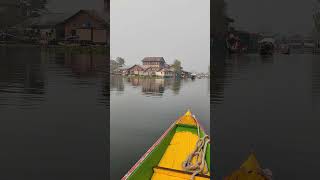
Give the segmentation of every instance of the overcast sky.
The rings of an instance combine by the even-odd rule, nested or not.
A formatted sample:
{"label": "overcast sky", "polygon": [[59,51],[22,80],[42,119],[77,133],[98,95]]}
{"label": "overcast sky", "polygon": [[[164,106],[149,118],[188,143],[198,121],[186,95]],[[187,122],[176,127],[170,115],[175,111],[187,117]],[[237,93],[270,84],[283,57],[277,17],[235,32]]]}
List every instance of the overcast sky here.
{"label": "overcast sky", "polygon": [[235,21],[235,25],[243,29],[255,32],[262,31],[270,31],[284,33],[303,33],[303,34],[311,32],[313,27],[312,16],[312,12],[315,5],[315,0],[226,0],[228,13]]}
{"label": "overcast sky", "polygon": [[202,0],[198,1],[192,0],[111,0],[111,38],[111,57],[115,58],[119,56],[125,58],[126,64],[131,65],[136,64],[140,64],[143,57],[150,56],[163,56],[169,65],[175,59],[181,60],[184,69],[190,71],[207,72],[210,61],[210,0]]}

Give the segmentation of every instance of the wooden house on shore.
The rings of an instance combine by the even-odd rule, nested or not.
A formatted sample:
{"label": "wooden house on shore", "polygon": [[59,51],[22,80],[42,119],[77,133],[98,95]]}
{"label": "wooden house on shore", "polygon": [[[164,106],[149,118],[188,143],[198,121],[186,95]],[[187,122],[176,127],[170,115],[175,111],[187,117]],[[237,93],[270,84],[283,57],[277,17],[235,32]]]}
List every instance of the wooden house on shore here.
{"label": "wooden house on shore", "polygon": [[126,70],[125,74],[123,75],[134,76],[148,76],[167,77],[174,77],[174,72],[170,67],[165,61],[163,57],[145,57],[142,61],[142,65],[134,65]]}
{"label": "wooden house on shore", "polygon": [[137,65],[134,65],[131,67],[127,69],[126,74],[127,75],[139,75],[143,76],[144,74],[144,70],[145,70],[142,66],[135,64]]}
{"label": "wooden house on shore", "polygon": [[163,57],[145,57],[142,61],[144,67],[147,68],[152,67],[161,68],[165,67],[166,63]]}
{"label": "wooden house on shore", "polygon": [[29,30],[38,31],[39,35],[47,35],[49,39],[56,41],[66,41],[70,40],[81,43],[81,42],[99,44],[105,44],[107,41],[107,34],[108,24],[105,18],[96,11],[94,10],[80,10],[75,13],[71,14],[63,13],[46,13],[39,17],[31,18],[27,20],[18,26]]}

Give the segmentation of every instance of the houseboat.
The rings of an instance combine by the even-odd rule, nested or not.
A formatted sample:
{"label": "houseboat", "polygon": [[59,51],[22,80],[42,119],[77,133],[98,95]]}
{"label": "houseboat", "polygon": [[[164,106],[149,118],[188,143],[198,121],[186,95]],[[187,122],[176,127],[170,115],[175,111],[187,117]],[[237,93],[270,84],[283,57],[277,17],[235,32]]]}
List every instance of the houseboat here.
{"label": "houseboat", "polygon": [[191,79],[195,79],[197,76],[197,74],[195,73],[191,73]]}

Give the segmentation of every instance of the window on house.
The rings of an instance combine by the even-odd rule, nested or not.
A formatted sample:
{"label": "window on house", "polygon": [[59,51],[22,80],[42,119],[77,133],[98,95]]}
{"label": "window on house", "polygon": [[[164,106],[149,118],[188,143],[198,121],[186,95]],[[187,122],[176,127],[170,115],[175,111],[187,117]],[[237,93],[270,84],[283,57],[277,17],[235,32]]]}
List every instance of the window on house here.
{"label": "window on house", "polygon": [[83,27],[90,28],[91,28],[92,24],[90,21],[88,21],[84,23],[83,26]]}

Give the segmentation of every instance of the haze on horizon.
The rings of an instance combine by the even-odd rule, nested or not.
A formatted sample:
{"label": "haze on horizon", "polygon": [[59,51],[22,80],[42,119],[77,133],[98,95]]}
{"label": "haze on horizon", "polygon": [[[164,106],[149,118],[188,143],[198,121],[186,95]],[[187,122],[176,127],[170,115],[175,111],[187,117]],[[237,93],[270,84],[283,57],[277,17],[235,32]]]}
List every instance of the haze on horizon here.
{"label": "haze on horizon", "polygon": [[149,56],[159,56],[164,57],[167,63],[171,64],[176,59],[180,60],[185,70],[189,71],[204,72],[208,72],[208,68],[210,63],[210,0],[195,1],[193,0],[134,0],[111,0],[110,18],[111,22],[110,27],[111,58],[122,57],[125,59],[127,65],[140,64],[143,58]]}
{"label": "haze on horizon", "polygon": [[314,26],[312,17],[313,9],[317,6],[316,0],[305,0],[301,1],[283,0],[240,0],[226,0],[227,8],[227,14],[235,20],[234,24],[237,29],[246,30],[253,32],[271,32],[285,34],[296,34],[296,33],[305,35],[312,32]]}

